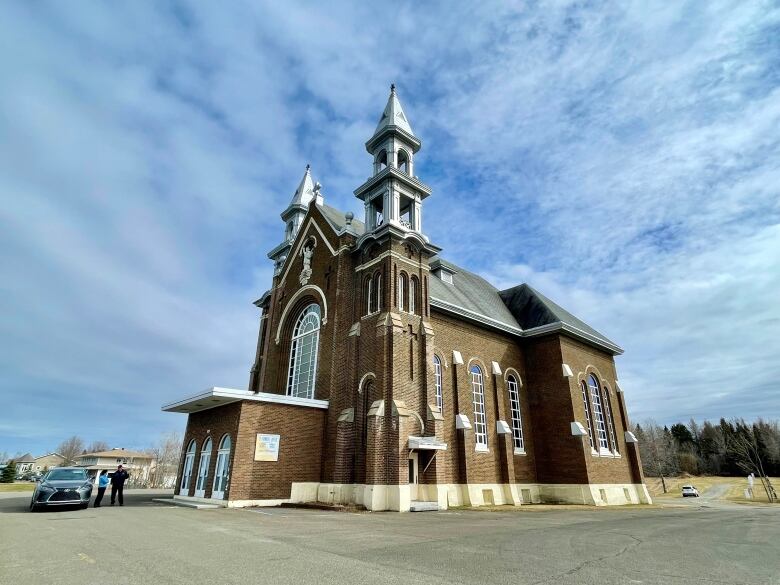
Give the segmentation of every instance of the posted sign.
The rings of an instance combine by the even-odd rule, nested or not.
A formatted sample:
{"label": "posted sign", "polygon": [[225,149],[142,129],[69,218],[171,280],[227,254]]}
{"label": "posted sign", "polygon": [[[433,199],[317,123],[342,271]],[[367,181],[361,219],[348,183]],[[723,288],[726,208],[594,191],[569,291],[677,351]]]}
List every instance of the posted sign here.
{"label": "posted sign", "polygon": [[278,456],[280,440],[280,435],[274,434],[256,434],[256,441],[254,461],[278,461]]}

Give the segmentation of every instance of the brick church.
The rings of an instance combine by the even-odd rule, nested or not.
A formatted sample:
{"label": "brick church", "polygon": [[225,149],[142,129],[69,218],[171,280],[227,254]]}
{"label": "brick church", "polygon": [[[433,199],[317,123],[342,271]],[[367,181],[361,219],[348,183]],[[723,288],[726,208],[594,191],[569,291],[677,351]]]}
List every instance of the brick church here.
{"label": "brick church", "polygon": [[393,88],[376,130],[365,145],[373,163],[371,177],[353,192],[366,209],[363,221],[327,205],[308,167],[282,218],[285,227],[283,241],[268,254],[275,267],[272,287],[254,304],[260,309],[258,345],[247,389],[215,388],[164,406],[162,410],[189,414],[176,487],[176,499],[232,506],[277,505],[286,501],[354,504],[372,510],[426,510],[462,506],[554,502],[605,505],[650,502],[613,359],[620,347],[529,285],[499,290],[477,275],[447,260],[424,232],[423,209],[432,189],[418,178],[415,158],[421,146]]}

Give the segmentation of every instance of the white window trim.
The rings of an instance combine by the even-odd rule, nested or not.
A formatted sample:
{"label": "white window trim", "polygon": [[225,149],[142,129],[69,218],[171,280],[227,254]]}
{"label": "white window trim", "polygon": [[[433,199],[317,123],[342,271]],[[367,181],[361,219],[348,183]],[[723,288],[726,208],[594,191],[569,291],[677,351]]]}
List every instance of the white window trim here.
{"label": "white window trim", "polygon": [[513,452],[514,455],[523,456],[527,455],[525,449],[521,449],[515,448]]}
{"label": "white window trim", "polygon": [[[217,452],[217,456],[215,464],[215,471],[212,486],[212,497],[214,497],[214,493],[219,491],[224,499],[224,493],[225,493],[229,477],[230,454],[232,446],[232,442],[229,434],[225,434],[220,441],[220,446]],[[220,457],[224,457],[224,473],[220,475],[219,472]],[[217,490],[217,481],[224,477],[225,483],[221,490]],[[226,438],[228,441],[228,447],[222,447]]]}
{"label": "white window trim", "polygon": [[434,353],[434,382],[436,403],[440,413],[443,414],[443,374],[441,360]]}
{"label": "white window trim", "polygon": [[[474,429],[476,445],[475,450],[480,451],[487,451],[488,447],[487,421],[485,400],[484,383],[484,377],[482,370],[479,366],[472,366],[480,373],[475,373],[471,368],[469,371],[471,378],[472,398],[472,402],[474,413]],[[479,440],[481,436],[485,439],[483,441]],[[479,431],[480,427],[484,430]]]}
{"label": "white window trim", "polygon": [[[296,321],[291,340],[286,393],[287,396],[312,399],[315,394],[316,379],[318,364],[319,341],[321,326],[321,316],[319,312],[319,305],[312,303],[302,309]],[[300,374],[297,370],[300,356],[300,346],[296,342],[310,335],[316,335],[313,344],[313,366],[310,379],[310,388],[307,396],[303,396],[297,393],[293,395],[293,392],[298,390]],[[306,313],[312,305],[318,309],[315,315],[317,319],[317,328],[300,334],[296,334],[296,330],[300,327],[302,320],[312,313]]]}
{"label": "white window trim", "polygon": [[586,381],[581,381],[580,386],[585,412],[588,435],[589,440],[592,453],[598,453],[595,449],[595,443],[591,421],[590,410],[589,389]]}
{"label": "white window trim", "polygon": [[[519,385],[517,378],[513,375],[509,375],[506,379],[506,383],[510,401],[510,410],[512,426],[512,436],[513,446],[515,451],[525,451],[525,438],[523,432],[521,406],[520,402]],[[517,445],[518,441],[520,445]]]}
{"label": "white window trim", "polygon": [[[197,471],[195,486],[195,497],[204,497],[206,489],[206,482],[209,470],[211,458],[211,452],[213,447],[211,438],[208,438],[204,443],[199,460],[198,473]],[[202,484],[202,488],[198,487]]]}
{"label": "white window trim", "polygon": [[[595,424],[595,435],[594,439],[597,439],[598,449],[599,453],[610,452],[609,447],[609,439],[602,400],[601,393],[601,385],[592,373],[587,377],[587,384],[591,400],[591,404],[593,409],[593,416]],[[591,381],[595,382],[595,385],[591,385]]]}
{"label": "white window trim", "polygon": [[413,315],[415,312],[416,287],[414,278],[409,277],[409,308],[408,312]]}

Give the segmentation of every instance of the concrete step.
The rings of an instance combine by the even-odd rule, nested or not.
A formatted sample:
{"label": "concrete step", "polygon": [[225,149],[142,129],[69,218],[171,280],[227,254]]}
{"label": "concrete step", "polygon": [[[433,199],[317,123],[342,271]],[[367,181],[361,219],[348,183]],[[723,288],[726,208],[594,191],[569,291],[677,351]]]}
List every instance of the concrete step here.
{"label": "concrete step", "polygon": [[152,501],[165,504],[196,509],[217,509],[223,507],[213,504],[187,501],[171,498],[153,498]]}
{"label": "concrete step", "polygon": [[439,511],[438,502],[421,501],[411,501],[410,511],[414,512]]}

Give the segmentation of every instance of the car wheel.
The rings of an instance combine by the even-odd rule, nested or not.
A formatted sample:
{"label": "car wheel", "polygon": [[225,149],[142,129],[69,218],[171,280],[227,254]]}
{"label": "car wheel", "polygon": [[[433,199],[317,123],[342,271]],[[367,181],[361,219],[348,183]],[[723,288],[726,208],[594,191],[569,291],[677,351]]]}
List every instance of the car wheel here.
{"label": "car wheel", "polygon": [[80,509],[87,509],[89,505],[88,501],[87,503],[83,503],[79,505]]}
{"label": "car wheel", "polygon": [[29,508],[30,512],[35,512],[39,511],[39,507],[35,504],[34,500],[32,500]]}

